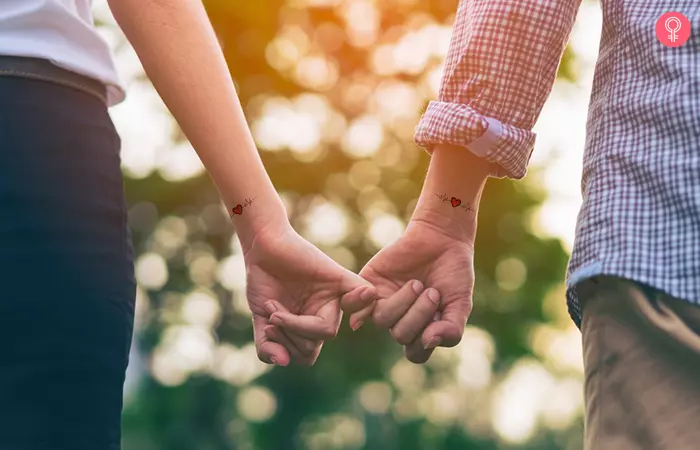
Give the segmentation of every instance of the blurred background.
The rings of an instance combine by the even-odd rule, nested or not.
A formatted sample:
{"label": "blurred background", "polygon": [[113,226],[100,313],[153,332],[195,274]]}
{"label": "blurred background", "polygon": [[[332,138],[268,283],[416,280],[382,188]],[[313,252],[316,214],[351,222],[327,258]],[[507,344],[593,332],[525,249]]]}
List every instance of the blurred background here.
{"label": "blurred background", "polygon": [[[137,264],[138,291],[136,328],[127,380],[123,437],[125,450],[346,450],[582,449],[582,365],[580,334],[568,317],[564,293],[564,278],[580,200],[580,177],[587,107],[601,27],[601,13],[597,1],[584,1],[553,92],[537,124],[538,139],[527,178],[521,181],[489,180],[481,207],[477,243],[475,308],[460,346],[437,351],[427,365],[413,365],[404,359],[400,347],[370,325],[353,334],[345,321],[337,340],[327,343],[314,368],[272,368],[257,361],[245,296],[245,271],[240,247],[217,194],[196,155],[146,78],[135,54],[116,26],[105,1],[95,2],[100,29],[114,49],[129,98],[110,111],[123,140],[122,157]],[[428,155],[412,143],[413,130],[427,102],[436,98],[458,0],[280,0],[254,1],[206,0],[205,4],[219,37],[265,165],[286,204],[295,229],[345,267],[357,272],[373,254],[399,237],[413,209],[428,162]]]}

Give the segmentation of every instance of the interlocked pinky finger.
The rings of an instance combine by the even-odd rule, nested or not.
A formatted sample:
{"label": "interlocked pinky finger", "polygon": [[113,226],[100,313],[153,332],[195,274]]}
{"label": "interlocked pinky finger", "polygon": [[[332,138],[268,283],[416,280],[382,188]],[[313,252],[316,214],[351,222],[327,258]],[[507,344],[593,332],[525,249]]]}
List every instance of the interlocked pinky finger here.
{"label": "interlocked pinky finger", "polygon": [[321,347],[320,343],[312,348],[307,352],[300,350],[292,341],[281,329],[273,325],[269,325],[264,328],[265,334],[270,341],[282,345],[289,353],[294,363],[300,365],[313,365],[318,356]]}
{"label": "interlocked pinky finger", "polygon": [[285,366],[289,364],[291,356],[289,352],[284,345],[271,341],[266,335],[264,329],[268,322],[265,317],[255,315],[253,318],[254,334],[254,340],[257,354],[259,359],[264,363]]}

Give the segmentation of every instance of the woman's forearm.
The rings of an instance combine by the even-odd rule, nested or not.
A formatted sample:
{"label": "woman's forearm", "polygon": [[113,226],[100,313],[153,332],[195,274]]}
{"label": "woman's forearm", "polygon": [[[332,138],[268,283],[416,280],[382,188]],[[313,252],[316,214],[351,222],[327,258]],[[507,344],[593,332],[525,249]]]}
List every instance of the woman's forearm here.
{"label": "woman's forearm", "polygon": [[250,132],[221,48],[201,2],[197,0],[164,1],[160,0],[108,0],[115,18],[138,55],[150,80],[194,147],[218,189],[233,218],[234,224],[245,248],[262,227],[288,226],[288,221],[284,207],[265,170]]}

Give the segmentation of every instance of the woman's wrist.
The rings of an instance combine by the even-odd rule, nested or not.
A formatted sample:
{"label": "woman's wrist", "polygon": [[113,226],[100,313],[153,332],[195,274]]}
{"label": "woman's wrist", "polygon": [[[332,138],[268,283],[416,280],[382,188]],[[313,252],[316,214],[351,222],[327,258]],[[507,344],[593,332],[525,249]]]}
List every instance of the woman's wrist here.
{"label": "woman's wrist", "polygon": [[258,199],[247,198],[248,202],[239,203],[232,207],[229,207],[229,213],[244,253],[248,251],[256,240],[264,239],[269,236],[281,235],[293,229],[287,215],[287,213],[281,200],[277,202],[269,202],[264,207],[260,204],[256,205]]}

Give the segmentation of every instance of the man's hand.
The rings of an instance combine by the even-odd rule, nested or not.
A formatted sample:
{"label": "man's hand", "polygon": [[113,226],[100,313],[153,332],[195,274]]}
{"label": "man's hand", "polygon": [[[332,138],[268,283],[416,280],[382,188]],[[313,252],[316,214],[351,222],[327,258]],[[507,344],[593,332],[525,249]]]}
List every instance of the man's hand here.
{"label": "man's hand", "polygon": [[426,219],[414,219],[409,224],[404,235],[396,242],[377,253],[361,271],[360,275],[376,287],[379,299],[374,306],[367,307],[356,291],[343,297],[343,310],[351,313],[350,326],[357,330],[372,314],[373,321],[379,326],[388,328],[396,341],[404,346],[406,357],[414,363],[425,363],[437,346],[452,347],[461,341],[466,323],[472,308],[472,295],[474,284],[473,247],[471,243],[452,237],[437,225]]}
{"label": "man's hand", "polygon": [[372,304],[376,298],[376,290],[366,281],[339,265],[289,227],[260,232],[244,256],[247,270],[247,299],[253,315],[255,343],[259,358],[264,362],[285,366],[289,364],[290,360],[300,365],[313,365],[318,357],[324,340],[334,339],[338,331],[342,316],[340,298],[351,291],[358,304],[366,306]]}

